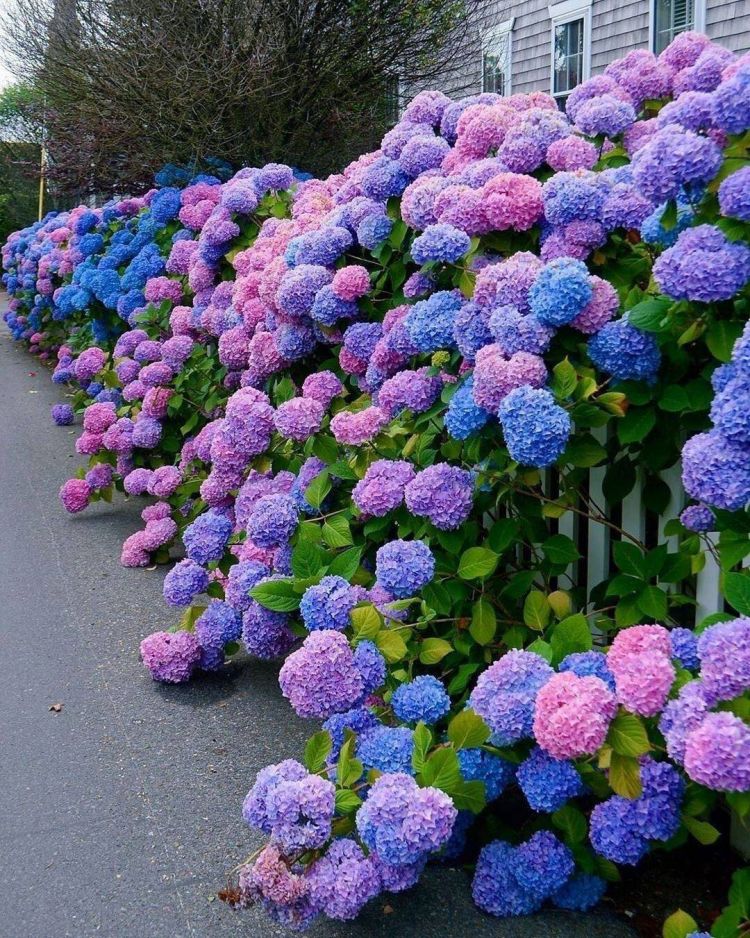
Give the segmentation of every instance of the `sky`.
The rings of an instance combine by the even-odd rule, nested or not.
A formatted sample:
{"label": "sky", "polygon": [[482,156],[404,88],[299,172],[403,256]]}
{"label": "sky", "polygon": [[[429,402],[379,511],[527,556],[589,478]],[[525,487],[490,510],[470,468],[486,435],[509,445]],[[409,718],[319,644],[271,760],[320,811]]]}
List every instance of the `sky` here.
{"label": "sky", "polygon": [[0,63],[0,89],[1,89],[12,83],[15,79],[14,75],[5,68],[5,66]]}

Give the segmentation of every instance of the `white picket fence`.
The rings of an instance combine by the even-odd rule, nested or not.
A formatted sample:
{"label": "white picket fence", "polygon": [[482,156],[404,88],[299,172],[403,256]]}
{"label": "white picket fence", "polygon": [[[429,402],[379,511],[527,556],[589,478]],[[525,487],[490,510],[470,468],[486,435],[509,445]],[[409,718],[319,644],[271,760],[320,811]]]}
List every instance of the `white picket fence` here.
{"label": "white picket fence", "polygon": [[[677,517],[689,500],[681,484],[680,463],[661,473],[661,478],[670,490],[670,501],[660,516],[646,510],[643,495],[644,479],[639,476],[633,489],[623,500],[618,509],[619,527],[650,549],[666,541],[671,553],[678,549],[678,537],[664,537],[664,527],[667,521]],[[617,573],[611,557],[611,545],[613,537],[618,537],[611,527],[568,510],[557,522],[557,532],[571,537],[583,559],[568,569],[567,576],[574,585],[585,587],[588,594],[593,587]],[[700,623],[706,616],[724,610],[724,603],[720,586],[720,568],[713,553],[706,551],[704,568],[695,577],[694,625]],[[611,517],[613,512],[604,495],[603,487],[606,465],[589,469],[587,491],[590,502],[602,509],[605,517]],[[606,429],[593,430],[594,437],[603,445],[606,441]],[[550,473],[546,473],[542,487],[548,492],[553,484]]]}

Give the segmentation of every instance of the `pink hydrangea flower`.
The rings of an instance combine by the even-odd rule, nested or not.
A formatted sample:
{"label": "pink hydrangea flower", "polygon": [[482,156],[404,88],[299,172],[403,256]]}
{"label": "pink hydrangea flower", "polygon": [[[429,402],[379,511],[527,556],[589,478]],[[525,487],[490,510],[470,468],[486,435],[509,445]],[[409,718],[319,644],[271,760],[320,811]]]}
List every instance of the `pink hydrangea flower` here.
{"label": "pink hydrangea flower", "polygon": [[554,675],[540,690],[536,699],[533,728],[535,736],[540,746],[556,759],[570,759],[595,753],[604,742],[610,723],[617,711],[616,699],[604,682],[595,676],[580,677],[572,672],[562,672]]}

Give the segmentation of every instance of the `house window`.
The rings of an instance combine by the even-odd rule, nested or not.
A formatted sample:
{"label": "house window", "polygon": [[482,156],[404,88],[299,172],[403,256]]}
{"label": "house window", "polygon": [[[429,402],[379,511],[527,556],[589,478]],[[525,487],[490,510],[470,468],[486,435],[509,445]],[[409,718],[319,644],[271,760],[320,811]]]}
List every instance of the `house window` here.
{"label": "house window", "polygon": [[702,0],[652,0],[651,26],[652,30],[652,48],[655,54],[661,53],[679,33],[695,29],[700,30],[704,28],[704,9]]}
{"label": "house window", "polygon": [[512,67],[512,32],[514,17],[488,31],[483,38],[482,49],[482,91],[507,96],[511,94]]}
{"label": "house window", "polygon": [[551,65],[551,92],[562,106],[570,91],[589,76],[591,31],[590,3],[581,3],[581,0],[565,0],[549,7],[552,34]]}

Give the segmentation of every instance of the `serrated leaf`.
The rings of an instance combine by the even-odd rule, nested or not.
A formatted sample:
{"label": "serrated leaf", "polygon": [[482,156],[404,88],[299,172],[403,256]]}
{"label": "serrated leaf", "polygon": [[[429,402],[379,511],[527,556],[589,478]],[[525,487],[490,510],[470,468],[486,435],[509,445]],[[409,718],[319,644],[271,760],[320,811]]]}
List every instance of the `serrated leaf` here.
{"label": "serrated leaf", "polygon": [[370,639],[374,639],[383,627],[384,621],[382,616],[376,608],[370,604],[355,607],[350,614],[350,618],[355,636],[359,640]]}
{"label": "serrated leaf", "polygon": [[349,789],[338,789],[335,793],[335,806],[337,813],[344,815],[350,814],[357,810],[363,802],[357,793]]}
{"label": "serrated leaf", "polygon": [[623,756],[636,757],[647,753],[651,748],[646,729],[639,716],[620,710],[610,725],[607,737],[607,742],[612,748],[614,752]]}
{"label": "serrated leaf", "polygon": [[715,843],[721,834],[711,823],[689,816],[683,816],[682,821],[684,825],[689,832],[697,841],[703,845],[709,845]]}
{"label": "serrated leaf", "polygon": [[561,661],[565,656],[572,653],[589,651],[593,646],[591,631],[586,617],[579,613],[562,620],[556,625],[552,631],[550,642],[557,662]]}
{"label": "serrated leaf", "polygon": [[419,659],[423,664],[430,665],[437,663],[454,650],[451,643],[441,638],[427,638],[421,644],[420,648]]}
{"label": "serrated leaf", "polygon": [[322,552],[316,545],[308,541],[302,540],[294,548],[292,552],[291,563],[292,571],[295,576],[302,579],[307,579],[316,576],[321,570],[323,566]]}
{"label": "serrated leaf", "polygon": [[332,738],[328,731],[323,730],[310,737],[305,747],[304,754],[304,764],[310,773],[316,774],[322,770],[326,764],[326,760],[332,749]]}
{"label": "serrated leaf", "polygon": [[473,547],[465,550],[460,559],[457,572],[459,577],[465,580],[476,579],[489,576],[495,571],[499,558],[498,554],[488,548],[480,547]]}
{"label": "serrated leaf", "polygon": [[488,645],[494,638],[497,625],[497,620],[494,608],[490,602],[482,596],[474,604],[472,608],[472,620],[469,627],[469,631],[473,639],[480,645]]}
{"label": "serrated leaf", "polygon": [[290,612],[295,610],[299,607],[300,597],[294,590],[293,580],[289,579],[280,579],[261,582],[250,590],[250,596],[266,608],[279,612]]}
{"label": "serrated leaf", "polygon": [[724,594],[727,600],[734,609],[742,615],[750,615],[750,576],[744,573],[734,573],[730,572],[725,574],[724,581]]}
{"label": "serrated leaf", "polygon": [[335,515],[324,522],[322,529],[322,537],[325,543],[330,547],[336,549],[349,546],[353,544],[353,540],[350,527],[349,522],[343,515]]}
{"label": "serrated leaf", "polygon": [[347,580],[351,580],[359,567],[362,554],[361,548],[353,547],[335,556],[328,566],[327,574],[340,576]]}
{"label": "serrated leaf", "polygon": [[613,751],[611,755],[608,778],[610,786],[615,793],[632,800],[638,797],[642,792],[642,787],[640,775],[640,764],[637,758],[623,755]]}
{"label": "serrated leaf", "polygon": [[437,750],[430,755],[425,764],[421,776],[424,785],[438,788],[450,795],[462,782],[460,767],[456,753],[453,749],[444,748]]}
{"label": "serrated leaf", "polygon": [[417,775],[422,772],[429,751],[432,745],[433,737],[431,732],[424,722],[420,721],[415,728],[413,738],[412,763],[412,768]]}
{"label": "serrated leaf", "polygon": [[563,534],[556,534],[541,543],[541,547],[544,554],[552,563],[566,565],[580,559],[580,554],[571,538]]}
{"label": "serrated leaf", "polygon": [[549,622],[551,614],[551,608],[544,594],[536,590],[532,590],[527,596],[524,602],[523,611],[523,616],[524,622],[528,627],[538,631],[543,631],[546,626]]}
{"label": "serrated leaf", "polygon": [[565,842],[570,845],[582,842],[586,837],[588,829],[586,818],[580,810],[572,805],[567,805],[557,810],[551,816],[551,820],[556,827],[563,832]]}
{"label": "serrated leaf", "polygon": [[479,715],[470,709],[465,709],[459,713],[450,721],[447,731],[448,740],[458,749],[465,748],[477,748],[485,743],[489,739],[491,731]]}
{"label": "serrated leaf", "polygon": [[662,931],[663,938],[686,938],[692,932],[697,931],[698,927],[697,922],[687,913],[679,909],[665,920]]}
{"label": "serrated leaf", "polygon": [[668,609],[667,596],[664,591],[656,586],[649,585],[645,587],[638,596],[637,601],[638,608],[647,616],[656,620],[662,620],[666,618]]}
{"label": "serrated leaf", "polygon": [[304,495],[306,501],[314,508],[320,508],[325,498],[331,489],[331,483],[328,470],[327,469],[320,472],[312,481],[305,490]]}
{"label": "serrated leaf", "polygon": [[382,629],[375,637],[375,643],[385,658],[388,663],[392,664],[403,659],[407,652],[407,647],[403,639],[398,632],[386,629]]}
{"label": "serrated leaf", "polygon": [[451,797],[456,808],[460,810],[470,811],[474,814],[478,814],[486,807],[486,790],[484,782],[480,780],[473,780],[469,781],[463,781],[455,787],[451,793]]}

